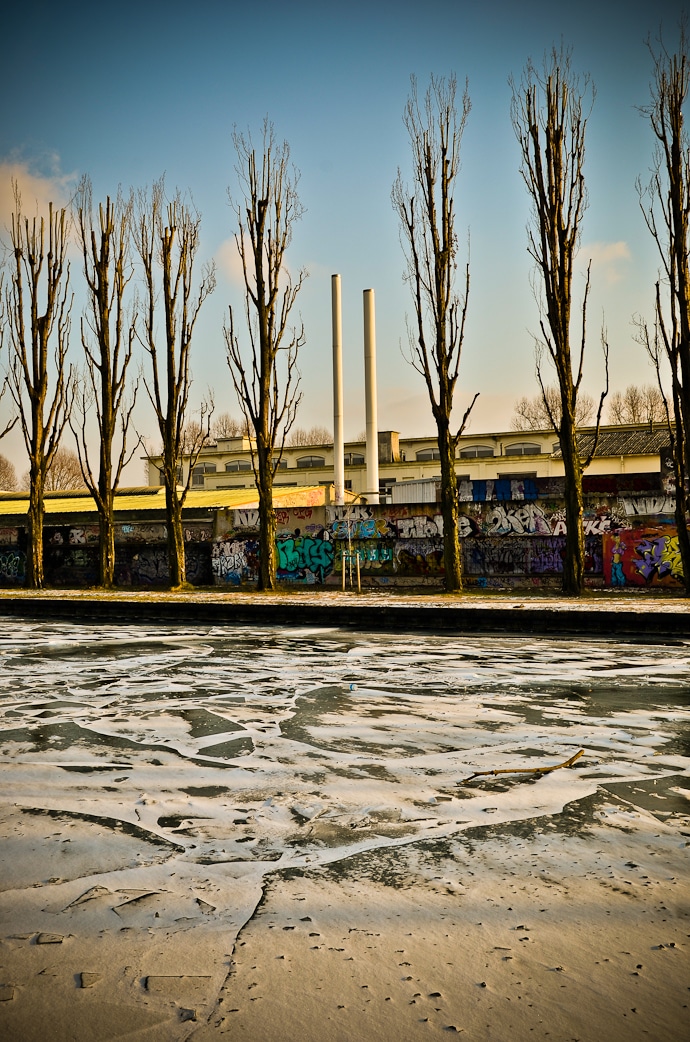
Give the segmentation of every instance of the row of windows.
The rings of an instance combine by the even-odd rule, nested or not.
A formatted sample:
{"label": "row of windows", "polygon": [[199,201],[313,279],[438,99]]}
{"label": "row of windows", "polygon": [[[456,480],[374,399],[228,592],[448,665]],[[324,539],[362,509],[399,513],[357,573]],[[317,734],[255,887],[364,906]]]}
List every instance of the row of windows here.
{"label": "row of windows", "polygon": [[[326,465],[325,457],[313,455],[297,458],[296,463],[297,468],[309,468],[322,467]],[[225,466],[225,472],[244,472],[252,470],[251,461],[242,459],[229,461]],[[203,475],[207,473],[216,473],[216,464],[206,463],[197,465],[194,469],[194,476],[199,476],[203,483]],[[346,453],[345,458],[345,465],[364,465],[365,458],[363,454],[355,453]],[[281,459],[278,465],[279,469],[288,468],[287,460]]]}
{"label": "row of windows", "polygon": [[[505,456],[524,456],[541,454],[542,450],[540,444],[525,442],[505,446]],[[494,450],[488,445],[475,445],[461,448],[460,459],[494,457]],[[204,475],[218,472],[215,463],[203,463],[193,467],[193,485],[204,485]],[[297,458],[296,468],[314,468],[326,466],[325,456],[311,455]],[[416,451],[416,461],[430,461],[441,459],[438,447],[430,447]],[[225,472],[239,472],[252,470],[252,463],[248,460],[239,459],[228,462],[225,466]],[[365,461],[364,453],[351,452],[344,455],[345,466],[363,465]],[[282,458],[278,465],[279,469],[287,468],[288,462]]]}

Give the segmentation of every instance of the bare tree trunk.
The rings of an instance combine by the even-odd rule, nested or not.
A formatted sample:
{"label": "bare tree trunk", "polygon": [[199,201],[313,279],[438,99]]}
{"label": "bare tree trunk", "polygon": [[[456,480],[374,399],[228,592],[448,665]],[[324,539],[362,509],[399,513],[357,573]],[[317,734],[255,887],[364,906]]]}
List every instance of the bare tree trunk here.
{"label": "bare tree trunk", "polygon": [[33,460],[30,469],[30,487],[28,517],[26,576],[28,588],[41,589],[44,585],[43,525],[44,513],[44,497],[43,477],[40,467],[35,466]]}
{"label": "bare tree trunk", "polygon": [[[245,314],[251,351],[246,363],[239,345],[232,306],[229,310],[229,321],[224,330],[227,348],[227,359],[236,393],[249,431],[253,438],[252,459],[259,498],[259,590],[273,590],[276,583],[275,515],[272,501],[274,476],[287,435],[294,423],[300,399],[297,354],[304,341],[303,325],[288,330],[289,316],[307,273],[302,269],[293,282],[284,260],[285,252],[291,241],[294,224],[303,214],[297,191],[299,174],[290,164],[290,150],[287,142],[277,145],[273,125],[266,119],[263,128],[263,152],[259,157],[249,137],[235,132],[234,140],[243,195],[241,202],[231,201],[240,225],[234,239],[242,263],[245,287]],[[284,373],[279,371],[279,350],[283,355]]]}
{"label": "bare tree trunk", "polygon": [[566,525],[566,540],[562,587],[565,594],[571,596],[578,596],[584,591],[585,561],[585,548],[583,522],[582,468],[577,440],[577,428],[571,412],[564,409],[559,434],[565,474],[564,489]]}
{"label": "bare tree trunk", "polygon": [[260,519],[259,546],[259,566],[258,589],[263,590],[271,590],[275,588],[276,563],[276,522],[273,504],[273,475],[271,465],[264,467],[258,486]]}
{"label": "bare tree trunk", "polygon": [[185,584],[186,580],[185,551],[182,518],[182,505],[175,489],[166,488],[166,507],[169,583],[172,588],[176,588]]}
{"label": "bare tree trunk", "polygon": [[[457,476],[455,468],[456,440],[451,434],[447,426],[439,425],[438,437],[441,471],[441,512],[443,520],[444,539],[443,544],[444,556],[444,585],[447,592],[458,592],[462,590],[462,563],[458,529],[459,511],[457,481]],[[447,532],[451,533],[450,537],[445,536]]]}
{"label": "bare tree trunk", "polygon": [[469,96],[465,90],[459,117],[456,105],[457,80],[453,76],[447,81],[433,77],[422,104],[418,100],[416,80],[412,77],[410,94],[403,119],[410,139],[413,176],[412,187],[408,189],[399,170],[392,192],[392,204],[399,218],[407,265],[404,277],[411,287],[415,312],[414,329],[408,328],[411,364],[424,378],[437,429],[441,471],[441,508],[444,525],[444,584],[447,592],[462,591],[462,565],[458,529],[458,502],[455,463],[457,444],[478,394],[474,397],[456,433],[451,432],[451,417],[463,343],[469,293],[469,265],[466,269],[464,298],[460,298],[454,288],[457,250],[457,235],[455,229],[454,192],[460,161],[460,143],[470,108]]}
{"label": "bare tree trunk", "polygon": [[113,508],[112,503],[104,513],[99,515],[99,570],[100,584],[106,588],[110,588],[114,585],[115,569],[115,541],[114,537],[115,529],[113,517]]}

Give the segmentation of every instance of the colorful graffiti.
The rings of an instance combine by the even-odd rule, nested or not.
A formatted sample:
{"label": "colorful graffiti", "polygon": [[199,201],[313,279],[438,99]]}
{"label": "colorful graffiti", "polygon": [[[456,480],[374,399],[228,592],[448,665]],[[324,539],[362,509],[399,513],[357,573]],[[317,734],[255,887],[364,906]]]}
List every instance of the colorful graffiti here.
{"label": "colorful graffiti", "polygon": [[211,558],[211,566],[214,582],[239,585],[244,581],[250,581],[258,576],[258,544],[257,540],[239,539],[217,541],[213,543]]}
{"label": "colorful graffiti", "polygon": [[669,523],[648,524],[603,534],[602,548],[605,584],[613,586],[680,586],[684,580],[678,538],[674,527]]}
{"label": "colorful graffiti", "polygon": [[311,536],[302,536],[299,529],[295,529],[295,537],[276,540],[278,559],[278,578],[293,582],[314,583],[323,583],[333,569],[334,555],[334,547],[325,531],[319,539]]}

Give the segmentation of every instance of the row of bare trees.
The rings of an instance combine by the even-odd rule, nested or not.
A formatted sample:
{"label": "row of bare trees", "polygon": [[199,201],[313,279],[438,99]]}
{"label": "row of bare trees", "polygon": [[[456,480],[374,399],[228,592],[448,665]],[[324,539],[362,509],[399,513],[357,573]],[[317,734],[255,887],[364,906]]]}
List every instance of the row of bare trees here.
{"label": "row of bare trees", "polygon": [[[202,404],[200,421],[190,420],[191,352],[195,327],[203,304],[216,287],[213,263],[196,272],[200,240],[200,214],[178,191],[168,200],[162,179],[147,190],[93,204],[91,181],[84,177],[73,201],[73,214],[50,205],[47,217],[26,217],[17,186],[10,236],[11,260],[0,325],[8,345],[7,387],[16,411],[0,437],[19,421],[30,463],[26,577],[30,588],[43,587],[43,543],[44,495],[68,425],[74,434],[82,477],[98,510],[100,534],[100,584],[109,588],[114,582],[114,501],[123,470],[142,440],[130,434],[139,381],[129,378],[137,340],[149,361],[142,381],[155,415],[162,444],[162,476],[165,489],[170,586],[179,587],[186,583],[182,514],[195,463],[211,435],[212,397]],[[266,120],[258,153],[249,137],[235,134],[241,192],[235,204],[239,225],[236,241],[244,272],[249,352],[243,352],[233,309],[226,329],[227,359],[243,413],[241,422],[224,413],[213,428],[214,436],[230,437],[251,432],[256,446],[253,456],[261,506],[261,588],[271,588],[275,579],[272,479],[300,400],[296,354],[304,339],[303,330],[289,327],[290,313],[307,272],[292,280],[286,272],[285,255],[301,210],[288,144],[277,142],[272,125]],[[67,246],[72,215],[88,298],[80,329],[84,366],[78,373],[69,360],[72,300]],[[136,260],[141,271],[136,293],[132,288]],[[90,426],[95,416],[98,438],[91,440]]]}
{"label": "row of bare trees", "polygon": [[[650,385],[629,385],[623,392],[617,391],[609,395],[607,410],[609,423],[618,425],[627,424],[651,424],[666,422],[665,399],[658,386]],[[543,430],[551,428],[551,417],[555,417],[557,424],[560,420],[560,394],[557,386],[548,385],[538,395],[531,397],[524,396],[516,402],[511,427],[516,431]],[[596,413],[596,403],[593,397],[582,390],[577,399],[576,422],[578,428],[591,423]]]}
{"label": "row of bare trees", "polygon": [[[528,61],[520,82],[512,81],[512,122],[520,150],[521,172],[532,206],[527,249],[535,264],[534,290],[539,310],[539,333],[534,337],[539,397],[517,403],[518,429],[550,425],[558,436],[564,462],[566,529],[563,592],[571,596],[584,592],[585,559],[582,478],[596,451],[604,401],[608,393],[608,345],[605,327],[600,331],[607,378],[597,402],[582,390],[591,263],[587,266],[584,292],[579,303],[574,300],[573,279],[587,197],[584,173],[586,131],[595,93],[589,78],[574,74],[570,53],[562,47],[546,56],[542,69]],[[450,424],[465,330],[470,282],[468,265],[464,267],[461,293],[454,288],[458,264],[458,236],[455,225],[455,190],[460,161],[460,140],[471,107],[466,88],[458,107],[456,79],[433,78],[421,103],[414,78],[404,117],[411,145],[412,184],[409,188],[399,172],[392,194],[407,263],[403,277],[411,289],[414,317],[409,327],[410,361],[424,378],[437,427],[440,456],[446,590],[454,593],[463,589],[457,520],[456,447],[477,395],[454,430]],[[640,319],[640,337],[655,363],[659,386],[640,393],[634,387],[614,397],[609,409],[616,422],[667,417],[675,469],[677,526],[686,587],[690,594],[690,543],[688,539],[688,468],[690,461],[690,146],[682,117],[690,76],[685,32],[682,26],[676,54],[650,46],[654,69],[651,101],[646,111],[658,144],[651,185],[639,189],[646,221],[659,249],[663,274],[656,286],[656,313],[652,330]],[[595,435],[586,458],[581,454],[577,427],[595,417]],[[663,358],[671,374],[671,399],[664,393]],[[544,377],[544,359],[555,369],[556,385],[549,384]]]}
{"label": "row of bare trees", "polygon": [[[176,416],[175,394],[160,394],[158,360],[169,369],[180,351],[176,336],[179,296],[185,308],[191,289],[193,250],[184,257],[172,285],[167,277],[171,269],[165,245],[175,236],[175,205],[170,207],[171,228],[162,229],[162,184],[154,186],[151,200],[142,197],[136,214],[133,197],[109,199],[94,209],[90,182],[85,177],[80,184],[73,206],[77,242],[80,250],[87,293],[87,307],[80,326],[85,365],[80,375],[68,361],[72,302],[68,253],[70,214],[50,204],[47,217],[26,217],[17,185],[11,229],[11,273],[4,300],[9,351],[7,382],[29,459],[29,500],[27,542],[27,583],[35,589],[43,586],[43,519],[47,478],[55,466],[65,428],[69,425],[75,437],[83,479],[93,498],[98,512],[100,533],[100,583],[108,588],[114,581],[114,497],[123,469],[136,447],[128,450],[127,439],[137,389],[127,381],[136,335],[143,341],[152,358],[152,377],[146,384],[156,402],[158,420]],[[144,267],[145,335],[138,333],[135,299],[126,295],[133,271],[132,246],[137,248]],[[154,340],[153,316],[161,302],[166,314],[164,345]],[[88,425],[94,412],[98,429],[98,460],[90,453]],[[154,265],[164,271],[162,294],[152,274]],[[176,576],[171,555],[171,575]]]}

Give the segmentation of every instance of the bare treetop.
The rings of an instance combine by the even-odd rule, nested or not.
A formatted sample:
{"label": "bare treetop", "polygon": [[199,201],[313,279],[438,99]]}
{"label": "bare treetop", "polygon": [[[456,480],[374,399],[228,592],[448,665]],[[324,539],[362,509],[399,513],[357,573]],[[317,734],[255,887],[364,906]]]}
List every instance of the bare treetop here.
{"label": "bare treetop", "polygon": [[270,381],[270,413],[266,418],[266,434],[274,442],[293,426],[301,396],[298,391],[299,377],[295,364],[297,351],[304,341],[304,326],[288,327],[291,311],[307,274],[306,269],[300,269],[294,280],[284,261],[286,251],[292,241],[293,225],[305,213],[298,194],[299,172],[291,162],[289,142],[277,143],[274,125],[266,118],[262,131],[262,148],[258,157],[251,135],[234,130],[233,139],[238,159],[236,171],[241,191],[241,199],[228,195],[239,224],[235,242],[242,264],[245,287],[245,317],[251,348],[250,375],[248,379],[237,338],[233,310],[226,333],[229,354],[236,353],[235,365],[231,367],[238,397],[250,427],[262,427],[262,391],[270,369],[276,367],[279,349],[285,351],[286,376],[281,395],[277,380]]}
{"label": "bare treetop", "polygon": [[[424,376],[433,408],[444,408],[444,398],[453,396],[458,376],[466,315],[470,268],[466,268],[465,291],[461,297],[455,289],[458,243],[455,227],[455,184],[460,166],[460,145],[471,106],[467,85],[462,95],[459,113],[457,107],[457,78],[452,74],[448,79],[432,76],[430,86],[420,103],[416,78],[411,76],[411,88],[403,118],[410,139],[412,160],[412,188],[405,182],[400,169],[392,191],[393,206],[401,221],[401,241],[407,264],[404,277],[412,292],[416,316],[415,328],[408,328],[411,364]],[[439,387],[438,372],[445,370],[447,387]],[[428,322],[429,332],[426,338],[422,331]]]}
{"label": "bare treetop", "polygon": [[[513,417],[511,421],[511,428],[517,431],[553,429],[552,417],[559,425],[561,418],[561,406],[560,391],[558,387],[551,385],[544,387],[544,392],[532,397],[523,397],[516,402]],[[578,396],[575,419],[578,427],[590,423],[595,413],[596,404],[593,398],[589,394],[581,392]]]}
{"label": "bare treetop", "polygon": [[555,329],[562,329],[569,318],[570,306],[557,302],[565,290],[570,296],[574,261],[580,242],[581,221],[588,202],[584,177],[585,141],[586,130],[596,91],[588,75],[578,76],[572,71],[571,50],[553,48],[541,71],[529,60],[519,86],[512,82],[511,117],[522,155],[521,173],[529,194],[535,219],[528,227],[528,249],[539,268],[549,328],[541,320],[541,328],[545,343],[553,356]]}

